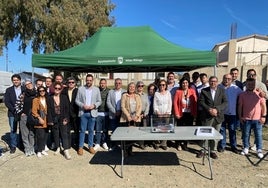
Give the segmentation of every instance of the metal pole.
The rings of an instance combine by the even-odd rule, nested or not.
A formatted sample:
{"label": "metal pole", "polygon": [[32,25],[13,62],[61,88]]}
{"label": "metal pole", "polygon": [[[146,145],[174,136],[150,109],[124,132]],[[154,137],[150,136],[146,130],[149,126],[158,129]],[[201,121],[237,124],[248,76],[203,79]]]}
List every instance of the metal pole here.
{"label": "metal pole", "polygon": [[6,48],[6,72],[8,72],[8,48]]}
{"label": "metal pole", "polygon": [[34,67],[32,67],[32,78],[31,79],[33,84],[34,82]]}

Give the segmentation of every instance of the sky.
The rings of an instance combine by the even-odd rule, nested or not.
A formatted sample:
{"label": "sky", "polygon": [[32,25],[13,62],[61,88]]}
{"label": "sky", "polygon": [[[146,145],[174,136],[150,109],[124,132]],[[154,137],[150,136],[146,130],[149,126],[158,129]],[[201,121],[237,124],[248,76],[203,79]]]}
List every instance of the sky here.
{"label": "sky", "polygon": [[[268,0],[201,0],[130,0],[110,0],[117,6],[110,15],[115,17],[115,27],[143,26],[149,26],[164,38],[171,42],[184,47],[199,50],[211,50],[216,44],[228,41],[230,38],[231,28],[231,24],[237,23],[237,38],[255,34],[264,35],[268,35],[268,13],[267,9],[268,5]],[[0,55],[0,70],[5,71],[7,70],[16,73],[23,71],[32,71],[31,62],[32,50],[28,47],[25,55],[18,51],[18,41],[14,41],[8,45],[8,62],[6,56],[6,49],[2,57]],[[35,72],[40,73],[47,72],[47,70],[35,68]]]}

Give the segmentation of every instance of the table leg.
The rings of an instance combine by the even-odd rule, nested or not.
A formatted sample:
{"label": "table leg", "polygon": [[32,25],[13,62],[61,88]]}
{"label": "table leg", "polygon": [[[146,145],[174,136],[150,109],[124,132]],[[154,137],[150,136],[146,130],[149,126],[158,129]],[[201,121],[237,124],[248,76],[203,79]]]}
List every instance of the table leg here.
{"label": "table leg", "polygon": [[121,176],[123,179],[123,170],[124,160],[125,146],[125,142],[123,141],[121,141]]}
{"label": "table leg", "polygon": [[210,146],[208,146],[208,159],[209,165],[211,176],[211,180],[213,180],[213,172],[212,165],[211,162],[212,164],[210,156],[211,151],[210,150]]}

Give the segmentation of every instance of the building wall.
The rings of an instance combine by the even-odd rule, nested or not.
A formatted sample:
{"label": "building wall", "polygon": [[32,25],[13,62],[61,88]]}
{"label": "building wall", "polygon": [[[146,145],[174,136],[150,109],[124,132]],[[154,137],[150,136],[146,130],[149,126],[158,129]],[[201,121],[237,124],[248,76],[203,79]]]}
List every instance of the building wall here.
{"label": "building wall", "polygon": [[[226,43],[223,43],[215,46],[214,51],[218,53],[218,63],[219,67],[217,67],[217,76],[220,77],[225,73],[228,73],[230,69],[235,67],[240,70],[240,80],[245,82],[246,78],[246,73],[248,69],[255,69],[257,73],[257,79],[263,82],[268,79],[267,75],[268,53],[268,37],[264,36],[259,36],[253,35],[251,36],[237,39],[233,39]],[[225,67],[220,66],[226,66]]]}

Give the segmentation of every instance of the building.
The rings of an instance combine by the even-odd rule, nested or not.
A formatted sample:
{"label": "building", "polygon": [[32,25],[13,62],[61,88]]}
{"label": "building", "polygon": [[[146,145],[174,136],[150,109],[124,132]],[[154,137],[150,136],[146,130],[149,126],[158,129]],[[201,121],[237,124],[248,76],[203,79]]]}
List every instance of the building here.
{"label": "building", "polygon": [[217,64],[215,69],[212,67],[208,67],[192,71],[204,72],[208,74],[208,76],[212,76],[214,73],[221,81],[223,74],[229,73],[230,69],[235,67],[240,70],[240,80],[245,82],[246,78],[246,73],[248,69],[255,69],[257,73],[257,79],[264,82],[268,79],[268,72],[267,68],[268,58],[268,36],[262,35],[258,35],[255,34],[231,40],[222,43],[216,44],[211,51],[215,51],[218,55],[217,56]]}

